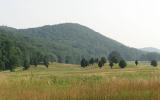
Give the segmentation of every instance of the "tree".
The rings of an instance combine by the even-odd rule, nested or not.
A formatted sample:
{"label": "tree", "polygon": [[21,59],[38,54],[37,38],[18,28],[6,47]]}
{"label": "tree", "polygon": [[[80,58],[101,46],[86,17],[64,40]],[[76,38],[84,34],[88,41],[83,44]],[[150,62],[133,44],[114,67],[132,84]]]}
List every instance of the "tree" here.
{"label": "tree", "polygon": [[100,62],[101,62],[103,66],[104,66],[104,65],[106,62],[106,58],[104,57],[102,57]]}
{"label": "tree", "polygon": [[114,65],[114,63],[112,62],[110,62],[109,65],[111,68],[111,70]]}
{"label": "tree", "polygon": [[120,60],[119,64],[120,68],[125,68],[127,65],[126,61],[124,60]]}
{"label": "tree", "polygon": [[81,67],[83,67],[83,68],[87,66],[88,66],[88,62],[84,57],[81,61]]}
{"label": "tree", "polygon": [[98,66],[100,68],[102,68],[103,64],[103,62],[101,61],[99,61]]}
{"label": "tree", "polygon": [[136,67],[138,64],[138,60],[135,61]]}
{"label": "tree", "polygon": [[47,56],[45,56],[43,60],[44,65],[48,68],[49,64],[49,61]]}
{"label": "tree", "polygon": [[13,69],[17,68],[15,67],[19,65],[18,62],[18,58],[19,60],[17,53],[18,52],[16,47],[15,46],[13,41],[7,39],[2,41],[1,42],[0,46],[1,54],[1,64],[3,68],[2,69],[6,70],[10,70],[11,72],[15,70]]}
{"label": "tree", "polygon": [[152,66],[157,67],[158,65],[157,61],[156,60],[152,60],[151,63]]}
{"label": "tree", "polygon": [[89,60],[89,64],[92,64],[93,66],[94,62],[94,58],[92,58]]}
{"label": "tree", "polygon": [[119,52],[115,51],[113,51],[109,54],[108,59],[109,61],[115,63],[115,64],[119,63],[120,60],[122,60],[122,58]]}

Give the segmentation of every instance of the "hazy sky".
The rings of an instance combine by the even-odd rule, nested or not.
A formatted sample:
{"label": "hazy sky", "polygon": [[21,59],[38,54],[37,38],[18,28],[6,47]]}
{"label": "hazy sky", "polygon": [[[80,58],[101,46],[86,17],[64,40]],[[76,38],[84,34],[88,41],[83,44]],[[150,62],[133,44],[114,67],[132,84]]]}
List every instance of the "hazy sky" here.
{"label": "hazy sky", "polygon": [[41,26],[51,24],[49,25],[60,23],[68,22],[79,23],[83,25],[87,26],[103,34],[129,46],[138,48],[145,47],[155,47],[160,48],[160,0],[0,0],[0,25],[6,25],[11,27],[20,28],[25,28]]}

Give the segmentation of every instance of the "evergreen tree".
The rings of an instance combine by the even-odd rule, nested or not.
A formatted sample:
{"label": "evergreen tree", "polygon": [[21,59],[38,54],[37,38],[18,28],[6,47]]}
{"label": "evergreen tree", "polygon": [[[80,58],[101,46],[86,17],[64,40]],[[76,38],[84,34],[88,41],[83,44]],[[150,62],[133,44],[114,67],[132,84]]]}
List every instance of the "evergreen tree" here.
{"label": "evergreen tree", "polygon": [[85,67],[85,60],[84,57],[81,61],[81,67]]}
{"label": "evergreen tree", "polygon": [[81,61],[81,67],[85,67],[88,66],[88,62],[84,57]]}
{"label": "evergreen tree", "polygon": [[124,68],[128,65],[127,64],[125,60],[121,60],[119,63],[120,68]]}
{"label": "evergreen tree", "polygon": [[102,66],[103,64],[103,67],[106,62],[106,58],[104,57],[102,57],[101,60]]}
{"label": "evergreen tree", "polygon": [[98,64],[99,68],[102,68],[103,66],[103,62],[101,61],[100,60]]}
{"label": "evergreen tree", "polygon": [[151,63],[152,66],[157,67],[158,65],[157,61],[156,60],[152,60]]}
{"label": "evergreen tree", "polygon": [[138,60],[135,61],[136,67],[138,64]]}

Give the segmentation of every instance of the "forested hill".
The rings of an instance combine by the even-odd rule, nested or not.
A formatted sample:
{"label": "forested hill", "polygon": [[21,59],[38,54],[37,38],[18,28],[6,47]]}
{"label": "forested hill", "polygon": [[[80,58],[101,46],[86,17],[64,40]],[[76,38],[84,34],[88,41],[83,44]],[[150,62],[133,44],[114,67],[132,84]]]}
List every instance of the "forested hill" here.
{"label": "forested hill", "polygon": [[107,57],[109,53],[113,51],[117,51],[121,54],[124,59],[129,60],[133,60],[142,58],[142,55],[146,54],[146,52],[141,51],[134,48],[131,48],[124,45],[116,41],[106,37],[91,29],[87,27],[78,24],[68,23],[64,23],[66,24],[51,25],[43,26],[43,27],[24,29],[17,29],[6,27],[0,27],[0,32],[2,33],[9,34],[10,40],[14,39],[16,45],[18,43],[23,43],[23,46],[26,46],[27,49],[28,47],[30,51],[35,50],[33,51],[39,52],[39,54],[50,56],[50,60],[55,60],[59,62],[75,63],[79,63],[82,57],[88,58],[93,57],[99,57],[103,56]]}

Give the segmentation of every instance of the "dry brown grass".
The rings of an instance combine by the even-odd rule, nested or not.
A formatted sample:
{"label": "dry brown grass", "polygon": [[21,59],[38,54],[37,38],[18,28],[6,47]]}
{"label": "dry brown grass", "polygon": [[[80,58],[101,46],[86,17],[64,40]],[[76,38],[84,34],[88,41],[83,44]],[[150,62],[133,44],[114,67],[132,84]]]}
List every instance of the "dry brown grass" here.
{"label": "dry brown grass", "polygon": [[82,69],[75,65],[54,64],[48,69],[43,68],[45,67],[40,66],[37,68],[33,68],[28,71],[24,72],[20,71],[12,73],[6,72],[1,72],[0,74],[1,78],[0,83],[0,100],[160,100],[160,68],[150,68],[141,66],[133,68],[131,67],[124,69],[109,69],[107,65],[104,69],[99,69],[93,66],[86,69]]}

